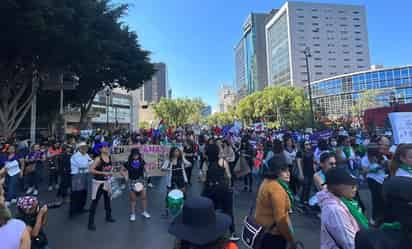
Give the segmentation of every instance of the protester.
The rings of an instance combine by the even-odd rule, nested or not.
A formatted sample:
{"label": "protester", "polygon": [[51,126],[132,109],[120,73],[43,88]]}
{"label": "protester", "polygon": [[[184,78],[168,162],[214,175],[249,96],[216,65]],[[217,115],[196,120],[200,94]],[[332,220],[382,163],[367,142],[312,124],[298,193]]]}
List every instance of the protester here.
{"label": "protester", "polygon": [[240,157],[244,158],[247,165],[250,169],[250,173],[245,176],[244,179],[244,191],[247,192],[252,192],[253,180],[252,171],[253,165],[253,161],[254,153],[253,148],[249,142],[249,138],[250,137],[246,136],[242,138],[240,150]]}
{"label": "protester", "polygon": [[384,181],[387,176],[385,170],[384,161],[387,160],[385,156],[381,154],[378,144],[372,143],[367,146],[367,153],[362,159],[361,164],[363,171],[366,175],[368,184],[372,199],[372,218],[371,223],[373,224],[377,221],[379,222],[383,217],[383,206],[382,185]]}
{"label": "protester", "polygon": [[339,168],[338,167],[329,170],[326,174],[326,179],[327,189],[316,194],[319,205],[321,208],[321,231],[320,248],[323,249],[339,248],[348,249],[355,249],[355,235],[362,227],[367,229],[368,225],[367,218],[363,215],[357,202],[352,199],[356,196],[357,184],[356,179],[351,176],[345,168]]}
{"label": "protester", "polygon": [[31,249],[48,249],[48,240],[46,235],[44,231],[44,228],[47,222],[47,217],[48,209],[47,205],[40,206],[37,198],[32,196],[25,196],[18,199],[17,205],[18,213],[18,218],[23,221],[26,225],[27,229],[31,236]]}
{"label": "protester", "polygon": [[59,188],[58,169],[59,167],[58,162],[58,158],[62,152],[62,149],[59,142],[55,141],[52,145],[48,150],[47,155],[48,168],[49,180],[49,186],[47,190],[52,191],[54,187],[57,190]]}
{"label": "protester", "polygon": [[237,249],[237,245],[224,238],[229,229],[231,222],[231,218],[227,215],[215,212],[212,201],[210,199],[203,197],[189,198],[185,203],[181,214],[177,217],[175,219],[169,227],[169,233],[175,236],[177,239],[173,249]]}
{"label": "protester", "polygon": [[59,158],[58,164],[60,165],[58,173],[60,180],[61,178],[60,186],[57,193],[57,198],[59,198],[60,203],[64,201],[68,202],[69,200],[67,199],[69,190],[71,185],[71,158],[73,154],[73,149],[72,145],[65,145],[63,149],[64,149],[64,151]]}
{"label": "protester", "polygon": [[38,144],[34,144],[30,153],[26,156],[25,163],[25,172],[24,172],[27,189],[26,194],[28,195],[32,194],[36,196],[38,193],[39,185],[41,177],[42,169],[42,164],[44,163],[45,159],[45,154],[43,154],[40,150],[40,145]]}
{"label": "protester", "polygon": [[284,249],[282,248],[294,249],[297,245],[295,239],[294,231],[290,219],[289,214],[294,204],[294,197],[288,186],[290,179],[290,175],[289,168],[283,156],[276,155],[272,157],[268,164],[268,168],[264,175],[264,179],[258,191],[256,202],[256,221],[265,228],[267,232],[263,240],[261,249],[271,249],[275,248]]}
{"label": "protester", "polygon": [[[320,156],[325,152],[329,152],[330,150],[328,143],[326,139],[319,139],[317,146],[314,152],[315,161],[318,166],[319,166],[320,162]],[[338,145],[335,145],[335,154],[336,152],[337,148],[336,146]]]}
{"label": "protester", "polygon": [[[186,186],[188,182],[188,178],[187,177],[185,168],[191,164],[184,158],[182,153],[180,149],[176,147],[171,147],[169,154],[169,159],[164,162],[162,166],[162,170],[167,171],[167,191],[166,198],[170,191],[174,189],[178,189],[185,193],[186,191]],[[166,209],[164,217],[168,217],[167,202],[166,205]]]}
{"label": "protester", "polygon": [[[1,240],[0,245],[2,249],[31,249],[31,241],[30,234],[26,227],[25,223],[22,221],[17,219],[13,219],[10,210],[6,207],[4,202],[0,202],[0,236]],[[0,199],[2,198],[3,193],[1,193],[3,191],[0,185]]]}
{"label": "protester", "polygon": [[412,144],[400,144],[397,149],[394,155],[394,157],[392,161],[390,166],[390,170],[391,176],[403,176],[412,178]]}
{"label": "protester", "polygon": [[90,172],[93,176],[92,185],[92,193],[91,197],[92,201],[90,208],[89,215],[88,229],[92,231],[96,230],[94,219],[97,205],[102,195],[104,199],[105,213],[106,211],[105,220],[111,223],[115,222],[112,216],[111,203],[110,197],[111,193],[110,179],[112,175],[112,171],[113,167],[111,159],[109,155],[109,143],[105,142],[101,142],[99,146],[100,148],[100,156],[96,157],[93,163],[90,167]]}
{"label": "protester", "polygon": [[87,154],[88,146],[86,142],[80,142],[77,146],[79,151],[74,154],[70,159],[71,169],[71,189],[70,202],[69,217],[72,218],[77,214],[80,214],[86,212],[85,207],[87,200],[87,192],[89,184],[88,177],[89,167],[93,162],[89,155]]}
{"label": "protester", "polygon": [[337,166],[342,167],[348,169],[350,169],[352,165],[352,161],[355,157],[355,154],[353,149],[351,145],[351,140],[349,136],[339,136],[338,139],[338,147],[336,151],[336,154]]}
{"label": "protester", "polygon": [[298,193],[299,193],[301,183],[303,176],[301,168],[298,167],[296,160],[297,149],[296,148],[293,140],[292,137],[288,136],[284,136],[284,149],[283,154],[284,152],[286,162],[289,167],[291,174],[290,183],[289,183],[291,191],[295,196],[296,199]]}
{"label": "protester", "polygon": [[[233,193],[229,187],[230,185],[230,173],[229,164],[223,158],[226,158],[227,155],[222,152],[217,144],[212,143],[208,146],[207,150],[208,162],[208,166],[206,174],[206,180],[204,186],[203,195],[209,198],[213,201],[215,209],[219,209],[231,217],[232,223],[230,227],[230,231],[232,235],[231,240],[235,241],[240,239],[235,235],[235,228],[233,210]],[[222,158],[218,161],[214,159],[218,157]]]}
{"label": "protester", "polygon": [[7,189],[6,196],[6,206],[17,203],[17,199],[19,192],[19,184],[20,180],[23,176],[24,168],[25,167],[23,158],[20,157],[16,152],[16,146],[10,145],[7,150],[6,156],[4,164],[5,171],[7,172],[6,179],[6,185]]}
{"label": "protester", "polygon": [[302,181],[303,179],[303,188],[301,193],[301,199],[302,203],[307,204],[310,196],[311,189],[313,185],[313,176],[315,172],[315,168],[316,168],[314,160],[314,154],[312,148],[312,147],[309,141],[305,141],[304,144],[304,148],[298,152],[296,156],[297,158],[297,165],[299,170],[302,177],[303,178],[298,180]]}
{"label": "protester", "polygon": [[411,248],[412,242],[412,192],[412,179],[409,177],[395,176],[383,183],[383,197],[385,205],[384,218],[386,223],[378,229],[374,228],[362,230],[357,233],[355,241],[356,249],[407,249]]}
{"label": "protester", "polygon": [[231,146],[229,141],[225,139],[222,143],[221,147],[219,150],[219,165],[223,165],[227,171],[226,174],[230,182],[230,184],[232,187],[234,183],[233,174],[233,170],[235,166],[235,153],[232,146]]}
{"label": "protester", "polygon": [[189,137],[185,139],[183,147],[184,157],[185,155],[186,160],[190,162],[190,166],[189,166],[185,168],[187,177],[188,179],[188,185],[191,185],[192,172],[193,168],[195,165],[195,143],[193,138],[191,134]]}
{"label": "protester", "polygon": [[313,179],[316,190],[319,191],[327,189],[326,180],[326,174],[331,168],[335,168],[336,166],[336,159],[334,153],[324,152],[320,157],[320,170],[314,174]]}
{"label": "protester", "polygon": [[147,211],[147,192],[144,186],[145,167],[145,162],[142,157],[140,153],[139,149],[135,148],[136,149],[132,149],[127,162],[123,166],[122,170],[122,174],[126,177],[126,181],[129,183],[130,201],[131,212],[130,215],[130,221],[134,222],[136,219],[136,205],[137,195],[140,195],[142,203],[143,212],[141,213],[143,217],[148,219],[152,217],[150,215]]}

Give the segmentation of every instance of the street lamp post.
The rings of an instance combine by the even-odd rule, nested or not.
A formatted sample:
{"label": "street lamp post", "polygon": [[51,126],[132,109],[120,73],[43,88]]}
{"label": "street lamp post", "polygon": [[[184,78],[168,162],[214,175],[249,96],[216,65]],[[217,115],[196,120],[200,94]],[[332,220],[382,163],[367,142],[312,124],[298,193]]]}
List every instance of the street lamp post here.
{"label": "street lamp post", "polygon": [[310,104],[311,118],[312,127],[313,129],[315,125],[313,107],[312,96],[311,85],[310,76],[309,61],[309,57],[311,57],[310,47],[306,47],[303,52],[305,56],[306,61],[307,77],[307,81],[309,100]]}
{"label": "street lamp post", "polygon": [[106,131],[110,130],[109,129],[109,104],[110,98],[109,100],[110,94],[110,92],[111,90],[109,86],[106,86]]}

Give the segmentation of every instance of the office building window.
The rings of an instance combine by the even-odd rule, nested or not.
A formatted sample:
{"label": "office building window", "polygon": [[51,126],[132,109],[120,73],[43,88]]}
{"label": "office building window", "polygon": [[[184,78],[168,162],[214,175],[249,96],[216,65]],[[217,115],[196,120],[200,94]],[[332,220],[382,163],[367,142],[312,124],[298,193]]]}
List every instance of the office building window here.
{"label": "office building window", "polygon": [[348,31],[342,31],[339,33],[344,34],[348,34]]}
{"label": "office building window", "polygon": [[322,68],[322,65],[316,65],[313,67],[318,68]]}
{"label": "office building window", "polygon": [[316,16],[312,16],[312,19],[318,19],[320,17]]}
{"label": "office building window", "polygon": [[328,61],[336,61],[336,58],[328,58]]}
{"label": "office building window", "polygon": [[362,32],[358,31],[353,32],[356,34],[362,34],[360,33]]}
{"label": "office building window", "polygon": [[344,68],[350,68],[352,66],[348,65],[344,65]]}
{"label": "office building window", "polygon": [[319,23],[312,23],[313,26],[319,26]]}
{"label": "office building window", "polygon": [[343,44],[342,47],[345,48],[346,48],[350,46],[347,44]]}
{"label": "office building window", "polygon": [[316,54],[320,54],[320,51],[319,50],[315,50],[314,53]]}
{"label": "office building window", "polygon": [[360,18],[353,18],[354,21],[360,21]]}
{"label": "office building window", "polygon": [[343,10],[339,10],[338,13],[341,14],[342,14],[346,12]]}
{"label": "office building window", "polygon": [[345,58],[344,60],[345,62],[349,62],[351,60],[349,58]]}
{"label": "office building window", "polygon": [[333,44],[328,44],[328,47],[335,47],[335,45]]}
{"label": "office building window", "polygon": [[319,37],[314,37],[311,39],[315,40],[319,40],[321,38]]}
{"label": "office building window", "polygon": [[349,25],[345,24],[341,24],[340,27],[347,27]]}
{"label": "office building window", "polygon": [[361,38],[355,38],[356,41],[361,41]]}
{"label": "office building window", "polygon": [[336,65],[329,65],[329,68],[336,68]]}
{"label": "office building window", "polygon": [[298,32],[304,32],[304,29],[298,29]]}
{"label": "office building window", "polygon": [[321,61],[321,58],[314,58],[315,61]]}
{"label": "office building window", "polygon": [[315,44],[312,46],[316,47],[320,47],[320,44]]}
{"label": "office building window", "polygon": [[356,45],[357,48],[362,48],[364,46],[360,45]]}
{"label": "office building window", "polygon": [[343,51],[343,54],[349,54],[351,52],[347,51]]}
{"label": "office building window", "polygon": [[312,8],[312,12],[317,12],[318,10],[319,9]]}
{"label": "office building window", "polygon": [[347,17],[341,17],[338,19],[343,20],[345,20],[343,21],[347,20]]}
{"label": "office building window", "polygon": [[298,22],[298,25],[304,25],[304,22]]}
{"label": "office building window", "polygon": [[342,41],[345,41],[349,39],[346,37],[341,38]]}
{"label": "office building window", "polygon": [[359,62],[363,62],[364,60],[360,58],[356,60]]}
{"label": "office building window", "polygon": [[355,28],[358,28],[362,25],[357,24],[354,25]]}
{"label": "office building window", "polygon": [[304,18],[304,16],[298,16],[298,18]]}
{"label": "office building window", "polygon": [[353,11],[353,15],[354,13],[355,15],[361,13],[358,11]]}
{"label": "office building window", "polygon": [[317,72],[314,74],[318,75],[322,75],[322,72]]}
{"label": "office building window", "polygon": [[357,52],[356,53],[356,54],[361,55],[364,53],[360,51],[359,51]]}

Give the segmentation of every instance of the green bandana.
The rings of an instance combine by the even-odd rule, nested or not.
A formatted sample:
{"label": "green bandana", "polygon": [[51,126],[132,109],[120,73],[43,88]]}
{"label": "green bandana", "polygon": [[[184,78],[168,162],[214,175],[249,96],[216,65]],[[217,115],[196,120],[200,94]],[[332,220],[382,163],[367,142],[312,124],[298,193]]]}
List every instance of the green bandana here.
{"label": "green bandana", "polygon": [[345,198],[341,198],[341,200],[345,205],[348,209],[349,211],[361,227],[365,229],[368,229],[369,225],[368,223],[368,219],[366,218],[362,212],[361,208],[359,206],[358,202],[354,200],[349,200]]}
{"label": "green bandana", "polygon": [[398,222],[394,222],[392,223],[385,223],[380,226],[380,229],[385,230],[400,230],[401,228],[401,224]]}
{"label": "green bandana", "polygon": [[408,165],[401,163],[399,167],[400,168],[406,171],[410,174],[412,174],[412,167]]}
{"label": "green bandana", "polygon": [[351,156],[352,155],[351,148],[350,146],[344,146],[343,149],[343,151],[347,159],[349,159]]}
{"label": "green bandana", "polygon": [[287,193],[291,203],[291,207],[293,208],[294,204],[294,198],[292,193],[290,189],[288,184],[284,181],[280,179],[277,179],[277,181],[286,192]]}

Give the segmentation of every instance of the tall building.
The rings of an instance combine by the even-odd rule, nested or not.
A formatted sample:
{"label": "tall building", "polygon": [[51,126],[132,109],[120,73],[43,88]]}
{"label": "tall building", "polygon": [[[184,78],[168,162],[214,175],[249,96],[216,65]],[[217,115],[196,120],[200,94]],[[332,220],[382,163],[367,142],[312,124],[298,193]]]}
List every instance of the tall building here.
{"label": "tall building", "polygon": [[219,91],[219,109],[218,107],[219,112],[226,112],[230,109],[229,108],[234,106],[235,105],[236,95],[235,90],[231,87],[227,85],[222,85]]}
{"label": "tall building", "polygon": [[311,80],[317,80],[347,73],[368,69],[370,65],[367,25],[364,6],[353,5],[293,2],[286,2],[266,24],[267,68],[269,85],[287,85],[302,86],[307,84],[307,71],[304,50],[308,47],[312,53],[309,59],[309,69]]}
{"label": "tall building", "polygon": [[372,90],[376,91],[375,100],[376,107],[388,106],[394,101],[399,104],[412,103],[412,64],[406,66],[387,68],[373,68],[366,70],[353,73],[340,75],[312,82],[311,84],[313,101],[315,110],[328,117],[334,119],[351,113],[353,107],[362,97],[362,93]]}
{"label": "tall building", "polygon": [[155,67],[156,73],[153,75],[152,79],[144,83],[143,88],[141,99],[145,102],[150,103],[155,103],[159,101],[162,97],[168,97],[168,92],[169,88],[167,80],[167,68],[165,63],[155,63]]}
{"label": "tall building", "polygon": [[249,93],[256,91],[261,90],[267,86],[266,44],[265,31],[265,25],[269,14],[261,13],[251,13],[248,17],[243,25],[243,34],[241,39],[235,48],[236,86],[238,91],[246,91]]}

